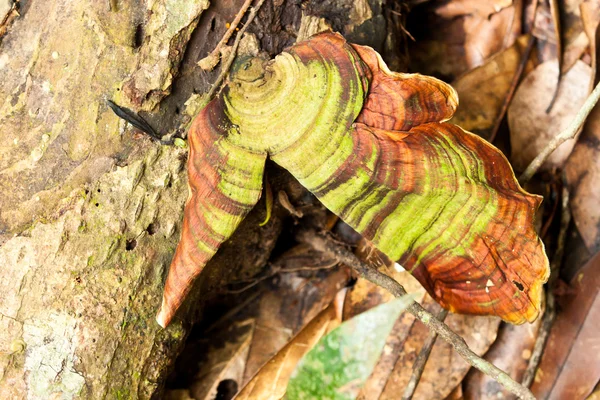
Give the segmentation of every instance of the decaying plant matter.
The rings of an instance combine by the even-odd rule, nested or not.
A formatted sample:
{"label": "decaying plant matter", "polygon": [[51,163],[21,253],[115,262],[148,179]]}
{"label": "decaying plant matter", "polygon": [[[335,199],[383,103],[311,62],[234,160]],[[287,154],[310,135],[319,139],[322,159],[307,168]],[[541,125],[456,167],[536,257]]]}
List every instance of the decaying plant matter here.
{"label": "decaying plant matter", "polygon": [[534,214],[542,198],[527,193],[518,185],[510,165],[499,150],[478,137],[444,121],[451,118],[459,101],[454,89],[439,80],[416,74],[393,73],[372,48],[347,44],[340,34],[324,33],[294,46],[271,61],[253,57],[237,64],[224,91],[204,108],[189,130],[190,154],[188,165],[190,195],[185,211],[182,236],[169,272],[158,322],[166,327],[190,289],[193,280],[260,198],[265,161],[267,156],[294,175],[300,183],[317,196],[320,201],[392,259],[397,261],[413,274],[442,306],[456,312],[497,315],[514,324],[533,320],[539,315],[542,287],[550,272],[542,243],[533,229]]}

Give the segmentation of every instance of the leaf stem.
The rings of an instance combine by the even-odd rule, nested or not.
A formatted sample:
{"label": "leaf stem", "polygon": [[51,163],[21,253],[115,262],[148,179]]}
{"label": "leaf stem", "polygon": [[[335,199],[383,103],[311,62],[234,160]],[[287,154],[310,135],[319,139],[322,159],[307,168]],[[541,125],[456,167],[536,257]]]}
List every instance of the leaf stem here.
{"label": "leaf stem", "polygon": [[[515,381],[506,373],[494,365],[483,359],[470,349],[463,338],[425,309],[418,303],[414,302],[406,309],[430,329],[434,331],[454,348],[461,357],[470,364],[495,380],[512,393],[522,399],[535,400],[535,398],[529,390]],[[352,268],[369,281],[386,289],[396,297],[400,297],[407,294],[406,290],[395,280],[387,275],[372,268],[367,264],[361,261],[350,251],[333,240],[314,231],[303,230],[298,233],[297,240],[310,245],[316,250],[336,258],[340,262]]]}
{"label": "leaf stem", "polygon": [[583,125],[587,117],[598,102],[600,98],[600,84],[599,82],[586,100],[584,104],[570,125],[563,131],[551,140],[548,144],[529,165],[520,177],[519,181],[522,185],[528,182],[531,178],[539,169],[548,158],[561,144],[570,139],[574,138]]}

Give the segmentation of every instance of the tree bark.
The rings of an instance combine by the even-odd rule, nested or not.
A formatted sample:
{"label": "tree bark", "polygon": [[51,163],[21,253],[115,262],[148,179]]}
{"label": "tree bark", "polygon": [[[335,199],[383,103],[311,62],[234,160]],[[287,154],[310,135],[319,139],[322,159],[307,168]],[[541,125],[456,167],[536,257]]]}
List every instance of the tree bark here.
{"label": "tree bark", "polygon": [[[160,145],[115,116],[106,103],[108,99],[141,113],[160,134],[181,132],[204,100],[195,93],[205,93],[220,71],[202,72],[195,64],[215,47],[243,1],[211,3],[207,0],[93,0],[59,0],[43,2],[3,0],[0,4],[0,143],[0,391],[7,398],[47,399],[52,398],[156,398],[193,322],[202,316],[202,305],[225,283],[255,274],[265,265],[283,226],[277,212],[268,225],[259,227],[266,214],[263,200],[205,269],[178,319],[165,331],[154,322],[168,267],[179,237],[183,206],[187,195],[185,164],[187,149]],[[258,39],[262,50],[274,55],[295,42],[298,31],[321,20],[354,41],[393,55],[396,38],[386,26],[398,16],[384,13],[381,0],[307,2],[268,0],[250,30]],[[300,197],[303,193],[288,175],[276,170],[272,174],[274,185]]]}

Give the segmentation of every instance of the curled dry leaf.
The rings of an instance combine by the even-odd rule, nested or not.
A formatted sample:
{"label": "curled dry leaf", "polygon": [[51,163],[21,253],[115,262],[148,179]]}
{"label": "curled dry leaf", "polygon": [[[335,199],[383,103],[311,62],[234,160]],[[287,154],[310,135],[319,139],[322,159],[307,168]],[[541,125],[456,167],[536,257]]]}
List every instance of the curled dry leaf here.
{"label": "curled dry leaf", "polygon": [[560,14],[563,43],[563,72],[568,71],[585,52],[590,43],[588,36],[584,33],[583,18],[583,0],[567,0],[559,2],[559,10]]}
{"label": "curled dry leaf", "polygon": [[[514,75],[521,62],[522,56],[525,51],[529,37],[525,34],[514,45],[489,59],[485,64],[470,71],[462,76],[452,84],[458,93],[461,102],[451,121],[465,129],[473,132],[484,138],[488,139],[501,110],[505,99],[509,91]],[[525,73],[534,68],[532,62],[528,62]]]}
{"label": "curled dry leaf", "polygon": [[[408,28],[417,40],[410,49],[412,69],[434,75],[439,75],[452,79],[482,64],[491,56],[511,46],[521,33],[521,6],[509,1],[500,0],[488,1],[460,1],[428,2],[423,6],[426,15],[418,15],[418,8],[411,12],[411,18],[420,23],[413,26],[409,24]],[[435,29],[425,28],[435,26]]]}
{"label": "curled dry leaf", "polygon": [[[535,11],[532,33],[537,39],[536,43],[538,59],[540,63],[552,60],[558,64],[558,49],[557,36],[550,1],[537,2],[537,6],[533,7]],[[555,75],[554,84],[556,84],[556,79],[559,75]]]}
{"label": "curled dry leaf", "polygon": [[548,262],[542,245],[533,228],[533,218],[542,198],[526,193],[518,184],[507,160],[496,148],[476,136],[444,121],[451,117],[458,103],[454,89],[437,79],[416,74],[392,73],[372,48],[348,45],[339,34],[325,33],[293,46],[270,62],[254,57],[238,64],[229,83],[221,95],[207,105],[193,123],[190,133],[189,181],[192,192],[186,206],[182,236],[168,275],[158,322],[165,327],[185,297],[194,278],[259,199],[266,156],[287,170],[326,206],[388,256],[409,270],[438,302],[455,312],[498,315],[510,322],[521,323],[535,319],[539,312],[542,286],[548,275]]}
{"label": "curled dry leaf", "polygon": [[600,21],[600,3],[594,0],[584,0],[580,5],[580,9],[581,19],[584,31],[589,41],[591,48],[592,58],[597,50],[596,36],[596,32],[598,25]]}
{"label": "curled dry leaf", "polygon": [[474,14],[487,18],[491,15],[500,11],[505,8],[512,6],[513,2],[512,0],[495,0],[482,2],[478,0],[456,0],[444,3],[435,10],[437,14],[448,18],[452,18],[463,15]]}
{"label": "curled dry leaf", "polygon": [[[511,159],[516,169],[523,170],[540,152],[551,140],[569,125],[585,101],[589,92],[589,83],[592,69],[580,60],[562,77],[556,101],[548,114],[546,110],[555,92],[558,69],[556,61],[548,61],[540,65],[524,79],[517,90],[508,110],[508,118],[512,149],[512,155]],[[561,145],[547,160],[542,168],[548,169],[562,167],[573,148],[575,142],[571,140]]]}

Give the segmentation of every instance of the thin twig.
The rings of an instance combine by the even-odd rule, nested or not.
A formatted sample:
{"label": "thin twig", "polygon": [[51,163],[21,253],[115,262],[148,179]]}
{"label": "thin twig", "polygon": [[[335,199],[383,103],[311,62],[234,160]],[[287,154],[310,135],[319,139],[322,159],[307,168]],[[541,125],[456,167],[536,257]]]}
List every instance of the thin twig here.
{"label": "thin twig", "polygon": [[228,73],[231,66],[235,58],[239,44],[246,30],[253,20],[265,0],[259,0],[255,7],[253,7],[249,15],[245,25],[240,29],[232,46],[232,51],[224,65],[223,65],[220,73],[215,82],[210,90],[207,94],[207,99],[210,101],[215,94],[219,89],[223,81]]}
{"label": "thin twig", "polygon": [[239,289],[224,289],[221,293],[228,294],[240,294],[250,289],[255,286],[259,283],[264,281],[270,278],[275,275],[264,275],[266,276],[259,277],[252,280],[251,282]]}
{"label": "thin twig", "polygon": [[599,100],[600,98],[600,84],[599,82],[586,100],[584,104],[574,119],[568,127],[558,135],[551,140],[548,144],[529,165],[519,179],[520,183],[523,184],[527,183],[531,178],[539,169],[551,154],[563,143],[570,139],[574,138],[583,125],[586,119]]}
{"label": "thin twig", "polygon": [[[431,330],[416,359],[413,365],[413,371],[410,379],[405,389],[402,399],[405,400],[411,400],[415,392],[424,370],[426,364],[437,338],[438,334],[433,330]],[[442,309],[436,317],[439,321],[443,322],[448,314],[448,310]]]}
{"label": "thin twig", "polygon": [[312,267],[285,268],[281,266],[275,265],[271,265],[271,271],[264,275],[260,277],[253,278],[248,280],[241,280],[231,283],[229,286],[242,283],[246,283],[248,284],[239,289],[229,289],[223,290],[223,293],[230,294],[237,294],[242,293],[257,285],[259,283],[263,281],[273,277],[279,274],[300,272],[305,271],[314,271],[327,270],[332,268],[338,265],[340,261],[334,260],[324,265]]}
{"label": "thin twig", "polygon": [[546,298],[546,308],[543,319],[528,366],[524,374],[522,381],[522,385],[526,387],[530,387],[533,381],[543,353],[552,326],[556,317],[556,310],[555,297],[553,293],[554,285],[557,280],[559,275],[559,271],[563,258],[567,232],[571,217],[569,206],[569,194],[567,188],[563,186],[562,197],[562,212],[561,223],[556,250],[551,263],[551,274],[547,285]]}
{"label": "thin twig", "polygon": [[[235,31],[241,20],[250,6],[254,0],[246,0],[240,9],[233,21],[230,25],[228,29],[211,53],[197,63],[204,69],[212,70],[218,63],[220,59],[221,50],[223,46],[227,43],[234,31]],[[248,23],[251,21],[249,19]]]}
{"label": "thin twig", "polygon": [[[453,347],[458,354],[470,364],[495,380],[512,393],[523,399],[536,400],[530,391],[515,381],[506,373],[494,365],[483,359],[470,349],[462,337],[457,334],[418,303],[414,302],[406,309],[426,326],[434,331]],[[384,288],[396,297],[400,297],[407,294],[404,288],[394,279],[372,268],[368,265],[360,261],[357,257],[344,247],[337,244],[330,239],[312,231],[302,231],[296,236],[299,241],[310,245],[316,250],[336,258],[342,263],[357,271],[360,275],[375,284]]]}
{"label": "thin twig", "polygon": [[524,71],[536,39],[532,34],[529,39],[525,50],[523,54],[517,69],[514,75],[508,92],[505,98],[499,114],[496,119],[488,141],[492,143],[496,136],[502,121],[512,100],[521,77]]}

